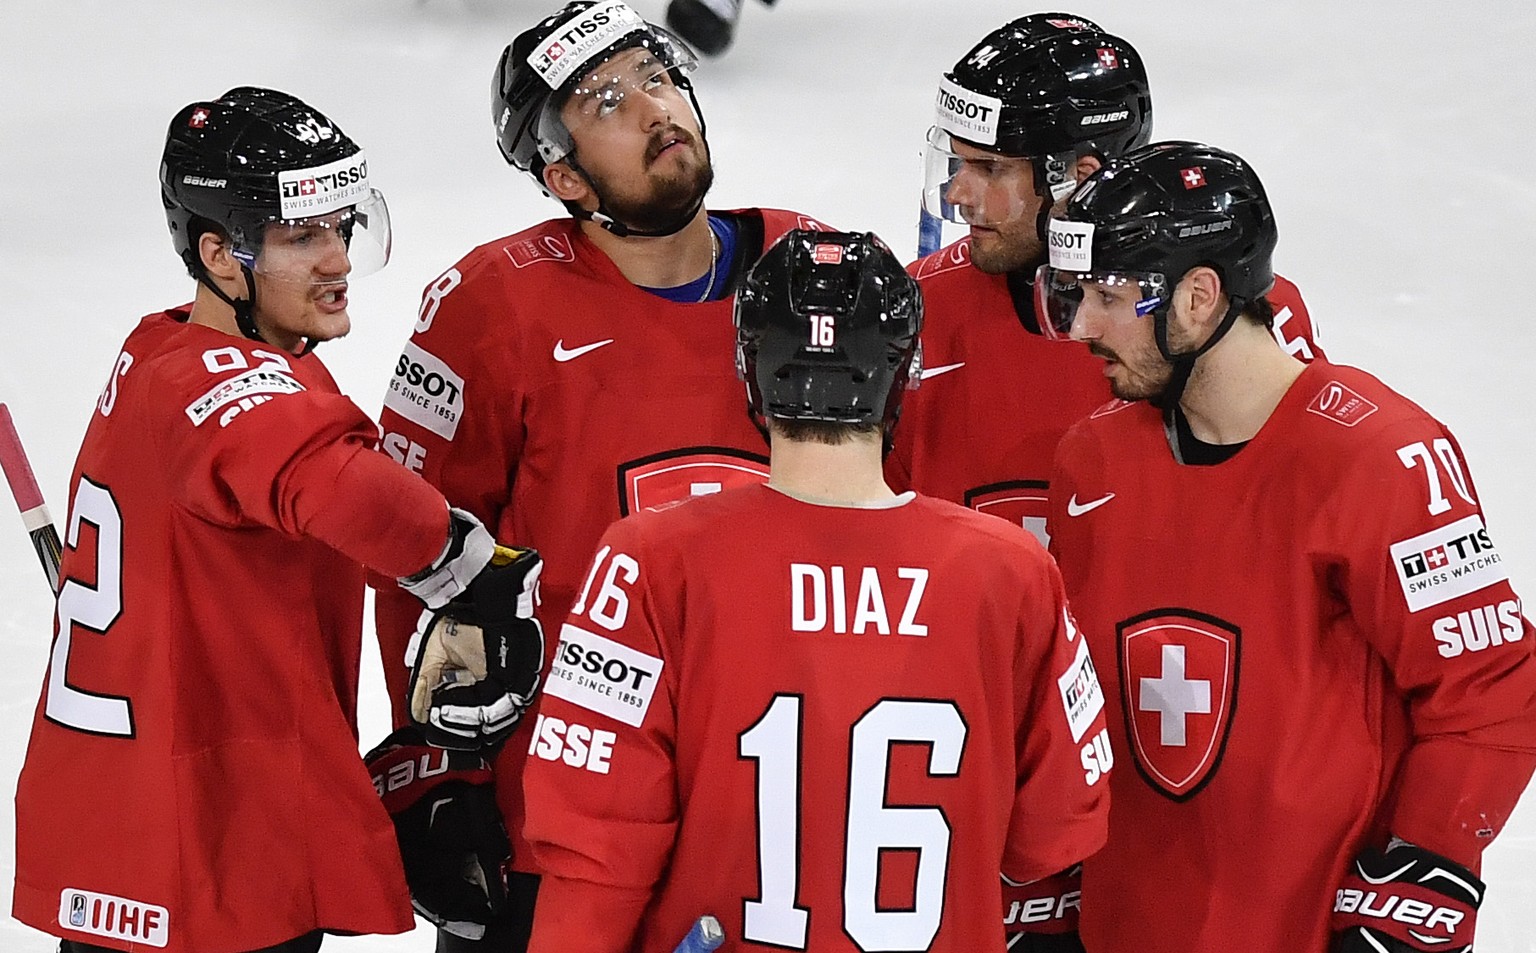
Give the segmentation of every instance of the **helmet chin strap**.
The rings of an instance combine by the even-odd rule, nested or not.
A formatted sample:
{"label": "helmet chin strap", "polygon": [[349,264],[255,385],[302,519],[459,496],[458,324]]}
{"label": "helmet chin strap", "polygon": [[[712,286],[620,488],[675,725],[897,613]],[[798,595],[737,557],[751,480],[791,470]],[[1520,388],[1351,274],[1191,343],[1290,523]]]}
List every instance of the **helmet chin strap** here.
{"label": "helmet chin strap", "polygon": [[580,219],[592,221],[618,237],[662,237],[678,233],[693,221],[704,204],[704,196],[700,195],[687,209],[657,229],[641,229],[626,224],[615,218],[608,208],[607,201],[590,175],[581,165],[573,153],[563,161],[584,180],[598,200],[598,209],[589,211],[571,203],[567,203],[572,215]]}
{"label": "helmet chin strap", "polygon": [[[256,296],[254,274],[251,268],[242,260],[240,264],[246,281],[247,297],[235,298],[225,293],[211,278],[204,267],[199,266],[196,279],[232,308],[237,327],[245,337],[251,340],[277,347],[280,346],[264,338],[256,324],[253,315]],[[313,351],[317,343],[314,339],[305,338],[303,349],[295,356],[302,357]]]}
{"label": "helmet chin strap", "polygon": [[1148,401],[1168,415],[1181,399],[1193,370],[1196,360],[1210,350],[1230,331],[1247,302],[1241,297],[1232,297],[1229,301],[1229,306],[1221,321],[1204,343],[1194,350],[1173,355],[1168,336],[1168,319],[1174,296],[1170,294],[1168,302],[1154,312],[1154,339],[1163,358],[1171,363],[1173,373],[1167,386],[1158,394]]}
{"label": "helmet chin strap", "polygon": [[[570,203],[565,203],[573,215],[579,219],[590,220],[619,237],[663,237],[677,233],[689,225],[704,205],[705,196],[701,195],[683,212],[657,229],[639,229],[622,222],[615,218],[608,208],[607,202],[591,176],[582,166],[573,150],[562,160],[585,181],[598,200],[598,208],[592,212]],[[699,139],[707,145],[707,125],[691,82],[676,73],[673,77],[676,86],[687,91],[699,126]]]}

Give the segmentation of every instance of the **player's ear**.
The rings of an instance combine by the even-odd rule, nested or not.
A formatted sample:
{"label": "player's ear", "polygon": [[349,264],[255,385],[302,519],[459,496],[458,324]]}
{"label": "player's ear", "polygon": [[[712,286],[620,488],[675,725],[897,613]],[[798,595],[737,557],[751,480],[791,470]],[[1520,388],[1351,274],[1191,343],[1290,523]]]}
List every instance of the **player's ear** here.
{"label": "player's ear", "polygon": [[1199,337],[1205,337],[1225,315],[1226,299],[1219,275],[1210,267],[1198,266],[1189,271],[1180,282],[1175,293],[1176,297],[1175,320],[1186,325],[1184,330]]}
{"label": "player's ear", "polygon": [[1102,163],[1097,157],[1090,155],[1079,156],[1073,168],[1075,180],[1080,183],[1102,167]]}
{"label": "player's ear", "polygon": [[579,204],[593,193],[585,177],[578,174],[565,162],[555,162],[546,166],[542,173],[545,186],[555,198],[563,202],[575,202]]}
{"label": "player's ear", "polygon": [[209,274],[215,277],[230,280],[240,276],[241,272],[239,263],[231,253],[231,247],[228,240],[214,231],[205,231],[198,238],[198,254],[203,265]]}

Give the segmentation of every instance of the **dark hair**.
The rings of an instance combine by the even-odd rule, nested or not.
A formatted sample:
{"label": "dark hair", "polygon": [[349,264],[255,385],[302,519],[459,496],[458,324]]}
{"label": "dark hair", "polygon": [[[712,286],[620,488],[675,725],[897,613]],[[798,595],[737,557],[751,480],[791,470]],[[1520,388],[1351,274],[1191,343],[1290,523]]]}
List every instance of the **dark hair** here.
{"label": "dark hair", "polygon": [[1245,304],[1242,314],[1255,323],[1272,331],[1275,317],[1273,306],[1266,296],[1258,296]]}
{"label": "dark hair", "polygon": [[835,446],[846,444],[861,436],[879,436],[883,429],[879,422],[845,423],[817,420],[791,419],[768,417],[769,430],[787,441],[802,443],[816,443]]}

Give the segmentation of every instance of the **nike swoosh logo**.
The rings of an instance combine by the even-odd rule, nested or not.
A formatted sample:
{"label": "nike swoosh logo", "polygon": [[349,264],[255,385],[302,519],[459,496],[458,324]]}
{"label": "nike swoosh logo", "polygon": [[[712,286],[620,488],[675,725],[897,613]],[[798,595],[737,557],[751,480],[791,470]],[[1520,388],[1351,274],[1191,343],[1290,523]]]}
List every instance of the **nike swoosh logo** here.
{"label": "nike swoosh logo", "polygon": [[1069,499],[1066,510],[1069,517],[1077,517],[1085,514],[1103,505],[1113,499],[1117,495],[1112,492],[1100,498],[1082,504],[1078,503],[1075,494]]}
{"label": "nike swoosh logo", "polygon": [[614,339],[608,339],[570,349],[565,348],[562,339],[556,342],[553,353],[554,359],[558,362],[567,362],[614,342]]}
{"label": "nike swoosh logo", "polygon": [[919,380],[925,381],[965,366],[966,361],[953,364],[930,367],[925,367],[920,371]]}

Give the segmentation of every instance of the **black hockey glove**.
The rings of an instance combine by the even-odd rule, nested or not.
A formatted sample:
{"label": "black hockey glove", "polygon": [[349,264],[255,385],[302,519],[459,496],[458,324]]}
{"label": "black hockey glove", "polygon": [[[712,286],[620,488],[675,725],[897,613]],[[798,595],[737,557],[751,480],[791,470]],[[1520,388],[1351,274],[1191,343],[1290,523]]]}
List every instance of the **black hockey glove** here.
{"label": "black hockey glove", "polygon": [[489,562],[463,589],[441,608],[424,612],[408,647],[406,661],[412,670],[408,687],[409,715],[429,743],[446,748],[473,750],[498,745],[510,735],[537,694],[544,657],[543,632],[534,614],[541,559],[532,549],[511,549],[497,545]]}
{"label": "black hockey glove", "polygon": [[436,609],[466,590],[470,583],[492,559],[496,544],[492,536],[474,514],[453,507],[450,511],[449,535],[442,551],[436,560],[418,573],[397,580],[400,586],[423,601],[429,608]]}
{"label": "black hockey glove", "polygon": [[1082,865],[1078,864],[1055,875],[1025,884],[1018,884],[1003,876],[1004,928],[1010,953],[1085,953],[1078,931],[1080,906]]}
{"label": "black hockey glove", "polygon": [[1420,950],[1465,953],[1472,948],[1476,913],[1484,893],[1484,883],[1464,867],[1444,857],[1394,838],[1386,852],[1368,848],[1357,858],[1337,892],[1331,923],[1335,934],[1332,953],[1415,953]]}
{"label": "black hockey glove", "polygon": [[453,751],[427,746],[417,728],[407,727],[394,732],[364,758],[374,783],[393,820],[415,911],[446,932],[469,939],[479,939],[507,904],[505,867],[511,857],[509,843],[494,796],[490,766],[479,753]]}

